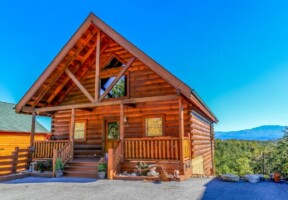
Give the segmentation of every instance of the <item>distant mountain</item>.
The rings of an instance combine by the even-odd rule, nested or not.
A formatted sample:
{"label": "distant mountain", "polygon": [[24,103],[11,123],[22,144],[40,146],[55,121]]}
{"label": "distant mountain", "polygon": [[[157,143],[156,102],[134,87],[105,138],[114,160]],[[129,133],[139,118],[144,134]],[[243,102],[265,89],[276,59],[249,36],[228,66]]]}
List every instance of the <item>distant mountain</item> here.
{"label": "distant mountain", "polygon": [[257,140],[261,141],[276,140],[282,137],[285,134],[281,131],[285,129],[285,126],[273,125],[265,125],[263,126],[262,126],[250,129],[235,131],[229,131],[225,132],[219,131],[220,132],[215,132],[215,138],[217,139],[221,139],[225,140],[229,139],[242,140]]}

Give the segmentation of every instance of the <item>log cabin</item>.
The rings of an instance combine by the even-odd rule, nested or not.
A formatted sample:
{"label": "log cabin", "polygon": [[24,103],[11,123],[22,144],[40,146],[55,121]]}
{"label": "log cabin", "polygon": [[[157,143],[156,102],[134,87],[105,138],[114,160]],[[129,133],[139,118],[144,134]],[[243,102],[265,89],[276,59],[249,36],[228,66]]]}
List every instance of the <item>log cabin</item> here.
{"label": "log cabin", "polygon": [[[32,119],[31,116],[22,114],[16,114],[14,108],[17,105],[10,103],[0,102],[0,156],[11,155],[11,152],[17,147],[24,149],[30,146],[31,124]],[[39,141],[43,141],[49,132],[46,128],[41,125],[37,120],[35,123],[35,139]]]}
{"label": "log cabin", "polygon": [[[52,120],[52,133],[56,140],[47,142],[34,141],[33,146],[35,147],[34,158],[53,158],[54,162],[56,158],[60,158],[65,164],[64,174],[68,176],[91,177],[97,177],[97,164],[99,157],[106,156],[108,164],[108,179],[120,178],[116,175],[122,171],[133,171],[137,162],[141,161],[151,164],[157,164],[169,172],[179,170],[181,177],[188,178],[195,174],[211,175],[215,172],[213,163],[214,149],[213,124],[219,121],[208,107],[192,89],[144,53],[92,13],[91,13],[59,53],[18,103],[16,107],[16,113],[32,114],[33,120],[36,115],[50,116]],[[34,130],[30,137],[34,138]]]}

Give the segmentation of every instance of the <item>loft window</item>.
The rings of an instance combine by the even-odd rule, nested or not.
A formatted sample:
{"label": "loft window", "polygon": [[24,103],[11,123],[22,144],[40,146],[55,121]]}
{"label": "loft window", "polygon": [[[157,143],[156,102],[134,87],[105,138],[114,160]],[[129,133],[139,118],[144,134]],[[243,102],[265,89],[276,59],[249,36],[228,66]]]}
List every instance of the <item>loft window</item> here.
{"label": "loft window", "polygon": [[107,69],[120,67],[123,66],[123,63],[122,63],[114,57],[115,58],[110,59],[112,60],[102,69]]}
{"label": "loft window", "polygon": [[146,117],[145,120],[145,135],[149,137],[162,136],[163,136],[163,117]]}
{"label": "loft window", "polygon": [[[110,91],[105,98],[116,98],[123,97],[127,95],[127,78],[124,74]],[[113,81],[114,81],[115,77],[111,77],[107,78],[102,78],[101,81],[100,95],[102,95],[106,89],[110,86]]]}
{"label": "loft window", "polygon": [[75,122],[74,135],[74,139],[77,140],[86,140],[86,121],[77,121],[79,122]]}

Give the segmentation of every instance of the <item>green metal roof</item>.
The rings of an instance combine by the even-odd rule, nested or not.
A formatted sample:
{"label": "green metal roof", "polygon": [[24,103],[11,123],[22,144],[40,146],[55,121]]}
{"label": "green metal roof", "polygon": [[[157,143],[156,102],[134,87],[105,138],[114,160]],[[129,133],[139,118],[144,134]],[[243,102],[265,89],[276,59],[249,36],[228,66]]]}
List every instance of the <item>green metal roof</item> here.
{"label": "green metal roof", "polygon": [[[31,132],[32,119],[31,115],[22,114],[18,114],[16,113],[14,107],[15,109],[16,104],[9,103],[3,102],[0,101],[0,131],[7,131],[26,132]],[[35,128],[36,126],[35,132],[38,133],[49,133],[49,131],[45,128],[36,120]]]}

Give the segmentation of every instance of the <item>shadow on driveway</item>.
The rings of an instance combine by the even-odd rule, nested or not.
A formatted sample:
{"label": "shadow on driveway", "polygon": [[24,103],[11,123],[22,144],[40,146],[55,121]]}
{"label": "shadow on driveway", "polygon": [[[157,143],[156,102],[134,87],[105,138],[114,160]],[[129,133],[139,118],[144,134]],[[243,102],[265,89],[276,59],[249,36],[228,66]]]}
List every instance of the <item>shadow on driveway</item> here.
{"label": "shadow on driveway", "polygon": [[37,177],[26,177],[24,178],[17,179],[6,181],[0,182],[1,185],[1,183],[10,184],[15,184],[32,183],[47,183],[51,182],[51,183],[55,182],[66,183],[85,183],[96,182],[97,180],[98,179],[88,178],[82,178],[64,177],[55,178]]}
{"label": "shadow on driveway", "polygon": [[281,183],[276,183],[267,181],[263,181],[258,183],[251,183],[243,181],[237,182],[225,182],[217,178],[216,178],[205,184],[206,188],[202,196],[202,200],[207,200],[211,199],[216,200],[232,200],[230,199],[236,200],[251,199],[271,200],[275,199],[280,200],[288,200],[288,184],[283,182]]}

